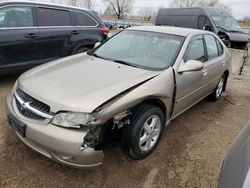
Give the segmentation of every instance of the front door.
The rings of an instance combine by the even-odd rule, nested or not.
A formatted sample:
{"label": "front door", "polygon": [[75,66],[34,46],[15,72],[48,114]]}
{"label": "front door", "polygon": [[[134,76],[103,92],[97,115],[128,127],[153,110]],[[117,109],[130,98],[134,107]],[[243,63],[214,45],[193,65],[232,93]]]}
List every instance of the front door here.
{"label": "front door", "polygon": [[[204,69],[197,71],[193,71],[178,73],[178,70],[175,70],[176,74],[176,86],[177,84],[176,93],[176,101],[174,110],[173,115],[174,116],[181,112],[189,107],[197,101],[204,95],[205,91],[204,92],[205,86],[204,79],[207,75],[206,69],[204,66]],[[183,63],[187,62],[189,60],[197,60],[203,62],[204,64],[206,60],[204,40],[202,35],[198,35],[200,36],[195,36],[190,42],[182,62]]]}
{"label": "front door", "polygon": [[32,7],[26,6],[7,6],[0,8],[0,69],[7,69],[17,67],[22,67],[29,66],[35,63],[38,58],[39,60],[39,45],[37,39],[39,35],[38,27],[35,27],[35,18],[33,13],[34,11]]}

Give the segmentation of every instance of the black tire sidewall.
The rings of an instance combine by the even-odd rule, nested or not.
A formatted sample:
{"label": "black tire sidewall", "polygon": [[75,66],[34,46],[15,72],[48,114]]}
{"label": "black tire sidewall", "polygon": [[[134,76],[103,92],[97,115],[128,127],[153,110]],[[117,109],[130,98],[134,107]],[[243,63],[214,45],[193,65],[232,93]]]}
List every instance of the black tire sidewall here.
{"label": "black tire sidewall", "polygon": [[215,92],[215,100],[217,100],[221,97],[223,90],[222,91],[218,97],[217,98],[216,92],[218,88],[219,84],[222,78],[223,80],[223,87],[222,85],[223,89],[225,85],[225,75],[224,75],[220,78],[219,82],[216,87]]}
{"label": "black tire sidewall", "polygon": [[[142,159],[148,156],[155,149],[159,142],[163,132],[164,128],[164,115],[161,109],[157,107],[148,105],[143,106],[137,110],[131,120],[131,124],[129,127],[129,131],[127,131],[127,139],[129,139],[128,149],[129,155],[133,158],[138,159]],[[159,118],[161,122],[161,127],[160,134],[155,144],[150,150],[146,151],[142,151],[139,146],[139,143],[141,130],[146,120],[153,115],[157,115]]]}

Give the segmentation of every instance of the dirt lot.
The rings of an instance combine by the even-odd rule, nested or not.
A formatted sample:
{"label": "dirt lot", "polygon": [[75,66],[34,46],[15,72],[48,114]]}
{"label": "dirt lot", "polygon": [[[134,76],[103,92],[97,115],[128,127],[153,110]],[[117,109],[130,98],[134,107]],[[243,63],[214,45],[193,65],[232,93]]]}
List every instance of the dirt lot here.
{"label": "dirt lot", "polygon": [[227,92],[223,96],[218,102],[213,102],[203,101],[182,115],[172,122],[165,132],[163,138],[155,152],[149,157],[142,161],[135,161],[127,157],[123,152],[119,144],[113,144],[105,149],[105,159],[103,167],[93,170],[82,170],[74,169],[61,165],[42,156],[21,143],[6,121],[5,110],[5,97],[10,90],[17,76],[0,77],[0,187],[91,187],[95,188],[102,187],[126,187],[130,188],[137,187],[151,188],[158,187],[168,187],[172,188],[189,187],[205,188],[212,187],[216,187],[222,162],[229,146],[242,128],[250,119],[250,66],[245,66],[244,76],[231,76],[229,80]]}

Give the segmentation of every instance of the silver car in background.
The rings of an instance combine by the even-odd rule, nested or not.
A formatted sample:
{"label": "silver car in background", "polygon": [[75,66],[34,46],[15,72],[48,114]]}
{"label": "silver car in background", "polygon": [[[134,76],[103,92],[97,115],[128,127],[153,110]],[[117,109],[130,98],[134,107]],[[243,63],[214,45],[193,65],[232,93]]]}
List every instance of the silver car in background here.
{"label": "silver car in background", "polygon": [[106,127],[111,126],[115,129],[122,129],[122,140],[126,152],[134,159],[142,159],[148,156],[156,147],[162,135],[164,128],[170,121],[201,100],[208,96],[213,100],[217,100],[225,89],[230,67],[230,55],[224,44],[215,34],[205,31],[170,27],[146,26],[126,29],[89,52],[64,58],[33,69],[20,76],[11,92],[7,98],[8,117],[10,124],[15,130],[19,138],[26,144],[42,154],[59,162],[75,167],[93,167],[102,164],[103,157],[102,146],[106,132]]}
{"label": "silver car in background", "polygon": [[250,122],[247,123],[247,124],[237,137],[231,146],[225,159],[222,168],[220,178],[218,185],[218,188],[249,188],[250,186]]}

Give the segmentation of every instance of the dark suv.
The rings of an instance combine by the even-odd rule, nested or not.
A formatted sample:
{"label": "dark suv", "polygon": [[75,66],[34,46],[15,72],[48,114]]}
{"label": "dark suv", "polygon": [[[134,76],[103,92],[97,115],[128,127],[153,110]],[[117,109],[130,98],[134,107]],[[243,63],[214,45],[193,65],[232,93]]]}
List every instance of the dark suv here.
{"label": "dark suv", "polygon": [[47,4],[28,2],[2,2],[0,5],[0,75],[9,72],[24,70],[49,61],[70,55],[86,51],[94,47],[95,42],[100,42],[106,39],[109,31],[99,17],[92,10]]}

